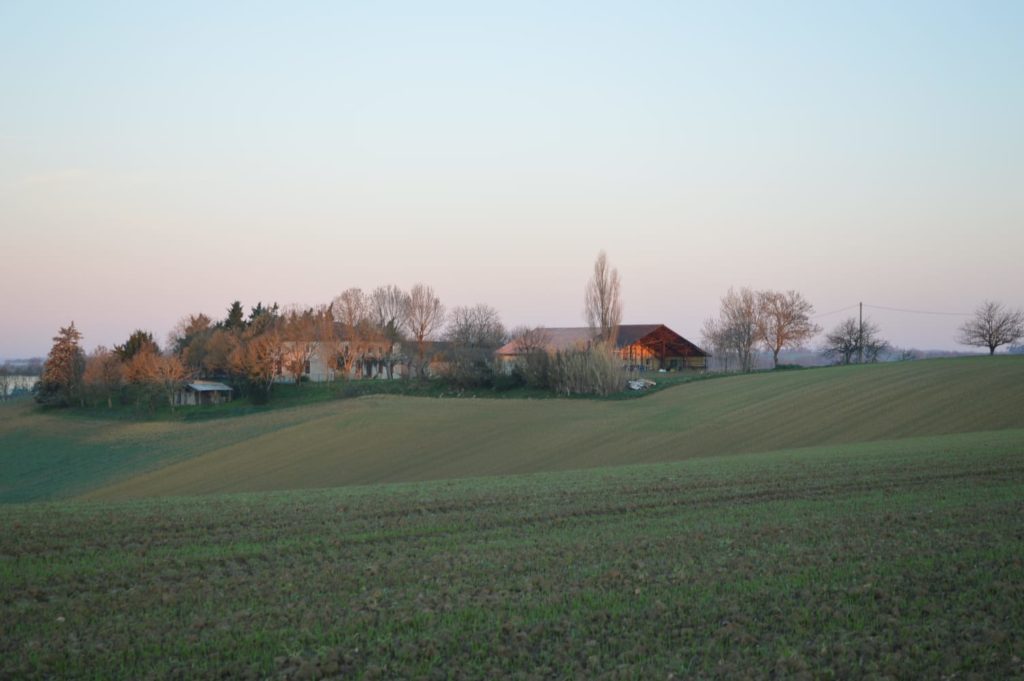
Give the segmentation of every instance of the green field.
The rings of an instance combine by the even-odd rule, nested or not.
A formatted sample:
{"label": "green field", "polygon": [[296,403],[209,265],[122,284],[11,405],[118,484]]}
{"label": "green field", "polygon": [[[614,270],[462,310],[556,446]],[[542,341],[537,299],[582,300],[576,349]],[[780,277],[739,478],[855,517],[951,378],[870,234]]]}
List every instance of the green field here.
{"label": "green field", "polygon": [[361,397],[209,420],[133,422],[37,411],[25,403],[0,407],[0,500],[50,502],[0,504],[0,678],[610,678],[1024,678],[1024,358],[978,358],[757,374],[682,384],[639,399],[615,401]]}
{"label": "green field", "polygon": [[1018,678],[1024,675],[1024,430],[1017,429],[584,471],[311,491],[120,502],[42,504],[0,507],[0,580],[4,585],[0,615],[0,677],[183,678],[801,678]]}
{"label": "green field", "polygon": [[622,401],[419,398],[380,396],[338,400],[217,420],[135,422],[39,413],[25,404],[0,410],[0,501],[33,501],[87,494],[102,499],[312,488],[575,469],[588,467],[681,460],[698,457],[920,436],[1024,427],[1024,358],[1008,357],[928,361],[760,374],[684,384],[638,399]]}

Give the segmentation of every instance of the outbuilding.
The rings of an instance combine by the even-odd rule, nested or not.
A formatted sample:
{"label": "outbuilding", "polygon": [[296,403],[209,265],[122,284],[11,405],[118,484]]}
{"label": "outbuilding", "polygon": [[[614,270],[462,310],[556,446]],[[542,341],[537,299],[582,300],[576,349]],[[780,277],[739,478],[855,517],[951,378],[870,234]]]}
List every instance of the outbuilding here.
{"label": "outbuilding", "polygon": [[[628,367],[635,370],[661,370],[674,371],[686,369],[705,370],[709,354],[693,343],[663,324],[646,324],[642,325],[622,325],[618,327],[615,342],[616,351]],[[496,356],[507,372],[528,352],[542,348],[548,352],[588,347],[594,340],[594,330],[586,327],[566,328],[538,328],[530,340],[538,348],[526,347],[518,338],[496,350]]]}
{"label": "outbuilding", "polygon": [[187,383],[176,391],[174,399],[175,406],[188,406],[218,404],[231,401],[234,389],[227,385],[219,382],[198,380]]}

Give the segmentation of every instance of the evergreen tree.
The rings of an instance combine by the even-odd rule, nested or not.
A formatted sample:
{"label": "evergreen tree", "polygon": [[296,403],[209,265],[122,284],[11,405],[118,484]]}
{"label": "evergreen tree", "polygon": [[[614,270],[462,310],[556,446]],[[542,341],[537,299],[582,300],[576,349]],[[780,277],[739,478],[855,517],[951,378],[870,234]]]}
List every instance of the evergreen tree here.
{"label": "evergreen tree", "polygon": [[114,351],[123,362],[127,362],[141,352],[146,351],[151,351],[155,354],[159,354],[159,349],[151,333],[143,330],[136,330],[130,336],[126,342],[120,345],[114,345]]}
{"label": "evergreen tree", "polygon": [[54,343],[45,362],[41,379],[37,386],[35,399],[38,403],[48,406],[68,406],[82,399],[82,379],[85,367],[85,354],[79,343],[83,335],[77,330],[73,321],[69,327],[62,327],[57,336],[53,338]]}
{"label": "evergreen tree", "polygon": [[260,300],[255,307],[252,307],[248,320],[250,325],[251,324],[265,315],[269,315],[271,317],[277,317],[279,312],[279,307],[276,302],[269,306],[264,306]]}
{"label": "evergreen tree", "polygon": [[240,330],[246,327],[243,308],[240,301],[235,300],[228,309],[228,315],[222,326],[228,329],[236,329]]}

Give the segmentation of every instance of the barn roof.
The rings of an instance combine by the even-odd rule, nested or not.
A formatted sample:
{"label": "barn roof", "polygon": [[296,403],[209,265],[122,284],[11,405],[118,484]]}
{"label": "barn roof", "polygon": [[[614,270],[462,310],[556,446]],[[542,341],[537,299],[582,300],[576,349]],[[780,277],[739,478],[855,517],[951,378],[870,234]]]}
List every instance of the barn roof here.
{"label": "barn roof", "polygon": [[[663,329],[674,338],[674,344],[684,347],[688,350],[688,354],[702,356],[707,354],[697,346],[663,324],[637,324],[635,325],[619,325],[616,340],[616,347],[620,349],[641,341],[658,330]],[[594,331],[589,327],[564,327],[562,328],[546,328],[542,329],[548,340],[547,346],[549,350],[562,350],[585,345],[594,339]],[[510,356],[520,354],[519,341],[514,339],[497,350],[495,354]]]}
{"label": "barn roof", "polygon": [[643,325],[620,325],[616,341],[616,345],[620,348],[633,344],[664,325],[659,324],[647,324]]}

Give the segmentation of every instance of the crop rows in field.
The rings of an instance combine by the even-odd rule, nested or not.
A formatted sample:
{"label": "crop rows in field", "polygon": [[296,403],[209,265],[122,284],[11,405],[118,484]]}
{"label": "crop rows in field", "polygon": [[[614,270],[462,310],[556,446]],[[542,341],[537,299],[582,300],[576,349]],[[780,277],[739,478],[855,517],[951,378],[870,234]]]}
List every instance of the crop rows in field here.
{"label": "crop rows in field", "polygon": [[231,676],[298,678],[602,678],[931,676],[975,673],[998,679],[1024,674],[1024,432],[1016,430],[569,473],[301,492],[125,502],[21,506],[0,509],[0,577],[5,586],[0,614],[0,677],[180,678]]}
{"label": "crop rows in field", "polygon": [[[381,396],[333,403],[294,412],[304,420],[294,426],[267,429],[244,436],[244,428],[236,426],[237,440],[146,474],[131,477],[91,492],[92,497],[111,500],[163,496],[281,490],[389,482],[405,482],[565,470],[636,463],[677,461],[697,457],[1010,428],[1024,428],[1021,387],[1024,383],[1024,358],[983,358],[876,366],[844,367],[733,377],[678,386],[644,398],[626,401],[431,399]],[[169,439],[192,434],[187,428],[167,434]]]}

